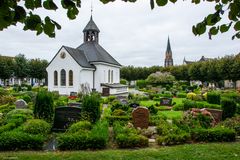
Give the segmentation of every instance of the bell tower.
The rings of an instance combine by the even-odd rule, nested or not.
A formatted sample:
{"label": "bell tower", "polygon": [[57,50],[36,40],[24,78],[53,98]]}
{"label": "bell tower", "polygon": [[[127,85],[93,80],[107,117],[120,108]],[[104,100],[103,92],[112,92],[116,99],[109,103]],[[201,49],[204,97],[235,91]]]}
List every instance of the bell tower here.
{"label": "bell tower", "polygon": [[171,47],[169,38],[168,36],[167,49],[165,54],[165,58],[164,67],[174,66],[173,65],[173,61]]}
{"label": "bell tower", "polygon": [[97,26],[93,20],[92,16],[91,14],[90,20],[86,26],[83,31],[84,35],[84,43],[87,42],[94,42],[98,43],[99,41],[99,33],[100,31]]}

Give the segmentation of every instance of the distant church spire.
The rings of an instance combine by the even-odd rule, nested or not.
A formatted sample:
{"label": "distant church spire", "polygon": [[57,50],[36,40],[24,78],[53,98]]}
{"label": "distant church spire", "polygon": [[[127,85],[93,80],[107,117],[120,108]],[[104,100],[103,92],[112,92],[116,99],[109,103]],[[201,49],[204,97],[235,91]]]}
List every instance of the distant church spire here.
{"label": "distant church spire", "polygon": [[165,59],[164,66],[166,67],[173,66],[173,61],[171,48],[169,36],[168,35],[167,50],[166,48]]}

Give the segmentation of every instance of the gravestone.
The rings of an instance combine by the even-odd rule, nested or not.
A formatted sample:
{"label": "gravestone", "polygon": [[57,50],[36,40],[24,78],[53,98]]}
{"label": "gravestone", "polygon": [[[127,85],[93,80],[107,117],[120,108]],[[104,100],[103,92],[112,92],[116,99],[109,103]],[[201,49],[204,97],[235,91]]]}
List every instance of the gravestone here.
{"label": "gravestone", "polygon": [[161,98],[160,101],[160,105],[163,106],[171,106],[172,104],[172,98]]}
{"label": "gravestone", "polygon": [[77,92],[70,92],[70,96],[76,96],[76,98],[78,94],[77,93]]}
{"label": "gravestone", "polygon": [[140,105],[137,103],[131,103],[128,105],[132,108],[136,108]]}
{"label": "gravestone", "polygon": [[15,102],[16,108],[17,109],[26,109],[27,107],[27,103],[22,99],[20,99]]}
{"label": "gravestone", "polygon": [[81,107],[81,103],[75,102],[70,102],[70,104],[69,102],[67,106],[70,107]]}
{"label": "gravestone", "polygon": [[65,131],[69,126],[70,125],[75,122],[80,120],[81,107],[72,107],[64,106],[62,107],[57,107],[55,110],[54,122],[53,126],[53,130],[56,131]]}
{"label": "gravestone", "polygon": [[137,107],[137,108],[133,110],[132,115],[133,123],[135,128],[139,128],[138,127],[142,129],[144,128],[148,128],[149,120],[149,112],[147,108],[145,107]]}
{"label": "gravestone", "polygon": [[217,124],[218,123],[222,120],[222,110],[214,109],[212,109],[206,108],[207,111],[211,113],[213,117]]}

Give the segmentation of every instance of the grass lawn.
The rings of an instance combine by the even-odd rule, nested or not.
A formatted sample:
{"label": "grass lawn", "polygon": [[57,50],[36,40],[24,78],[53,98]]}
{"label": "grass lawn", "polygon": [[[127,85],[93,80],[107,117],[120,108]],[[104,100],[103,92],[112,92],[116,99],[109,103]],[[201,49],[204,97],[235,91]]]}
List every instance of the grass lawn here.
{"label": "grass lawn", "polygon": [[183,111],[159,111],[158,114],[160,114],[161,116],[161,114],[167,117],[167,119],[174,119],[172,118],[180,119],[183,115]]}
{"label": "grass lawn", "polygon": [[146,160],[162,160],[160,159],[169,160],[176,160],[174,159],[183,160],[211,160],[215,159],[220,160],[240,160],[240,142],[235,143],[220,143],[198,144],[190,144],[182,145],[167,147],[154,148],[140,149],[132,150],[134,149],[126,150],[113,150],[91,151],[77,151],[67,152],[69,151],[63,152],[47,152],[39,151],[41,152],[30,151],[8,152],[0,152],[0,159],[7,160],[7,159],[28,160],[88,160]]}
{"label": "grass lawn", "polygon": [[[160,100],[159,102],[157,101],[150,100],[146,101],[140,101],[140,105],[143,106],[150,107],[148,106],[155,105],[156,103],[160,103]],[[178,104],[182,103],[182,100],[186,98],[174,98],[173,97],[172,102],[176,102],[174,103]]]}

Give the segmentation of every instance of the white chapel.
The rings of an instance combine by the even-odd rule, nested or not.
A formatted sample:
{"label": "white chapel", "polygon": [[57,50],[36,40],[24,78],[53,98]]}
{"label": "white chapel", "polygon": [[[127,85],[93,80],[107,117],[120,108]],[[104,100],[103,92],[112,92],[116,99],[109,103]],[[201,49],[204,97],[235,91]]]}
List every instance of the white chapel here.
{"label": "white chapel", "polygon": [[92,15],[90,20],[86,26],[83,31],[84,36],[83,39],[83,44],[82,44],[76,48],[66,47],[68,46],[62,46],[57,53],[50,62],[47,68],[48,78],[48,91],[57,91],[63,95],[70,95],[71,92],[81,92],[83,86],[87,87],[92,91],[97,91],[101,93],[105,96],[112,95],[123,95],[128,93],[128,89],[126,85],[120,85],[120,70],[121,66],[104,48],[100,46],[99,41],[99,29],[93,20]]}

